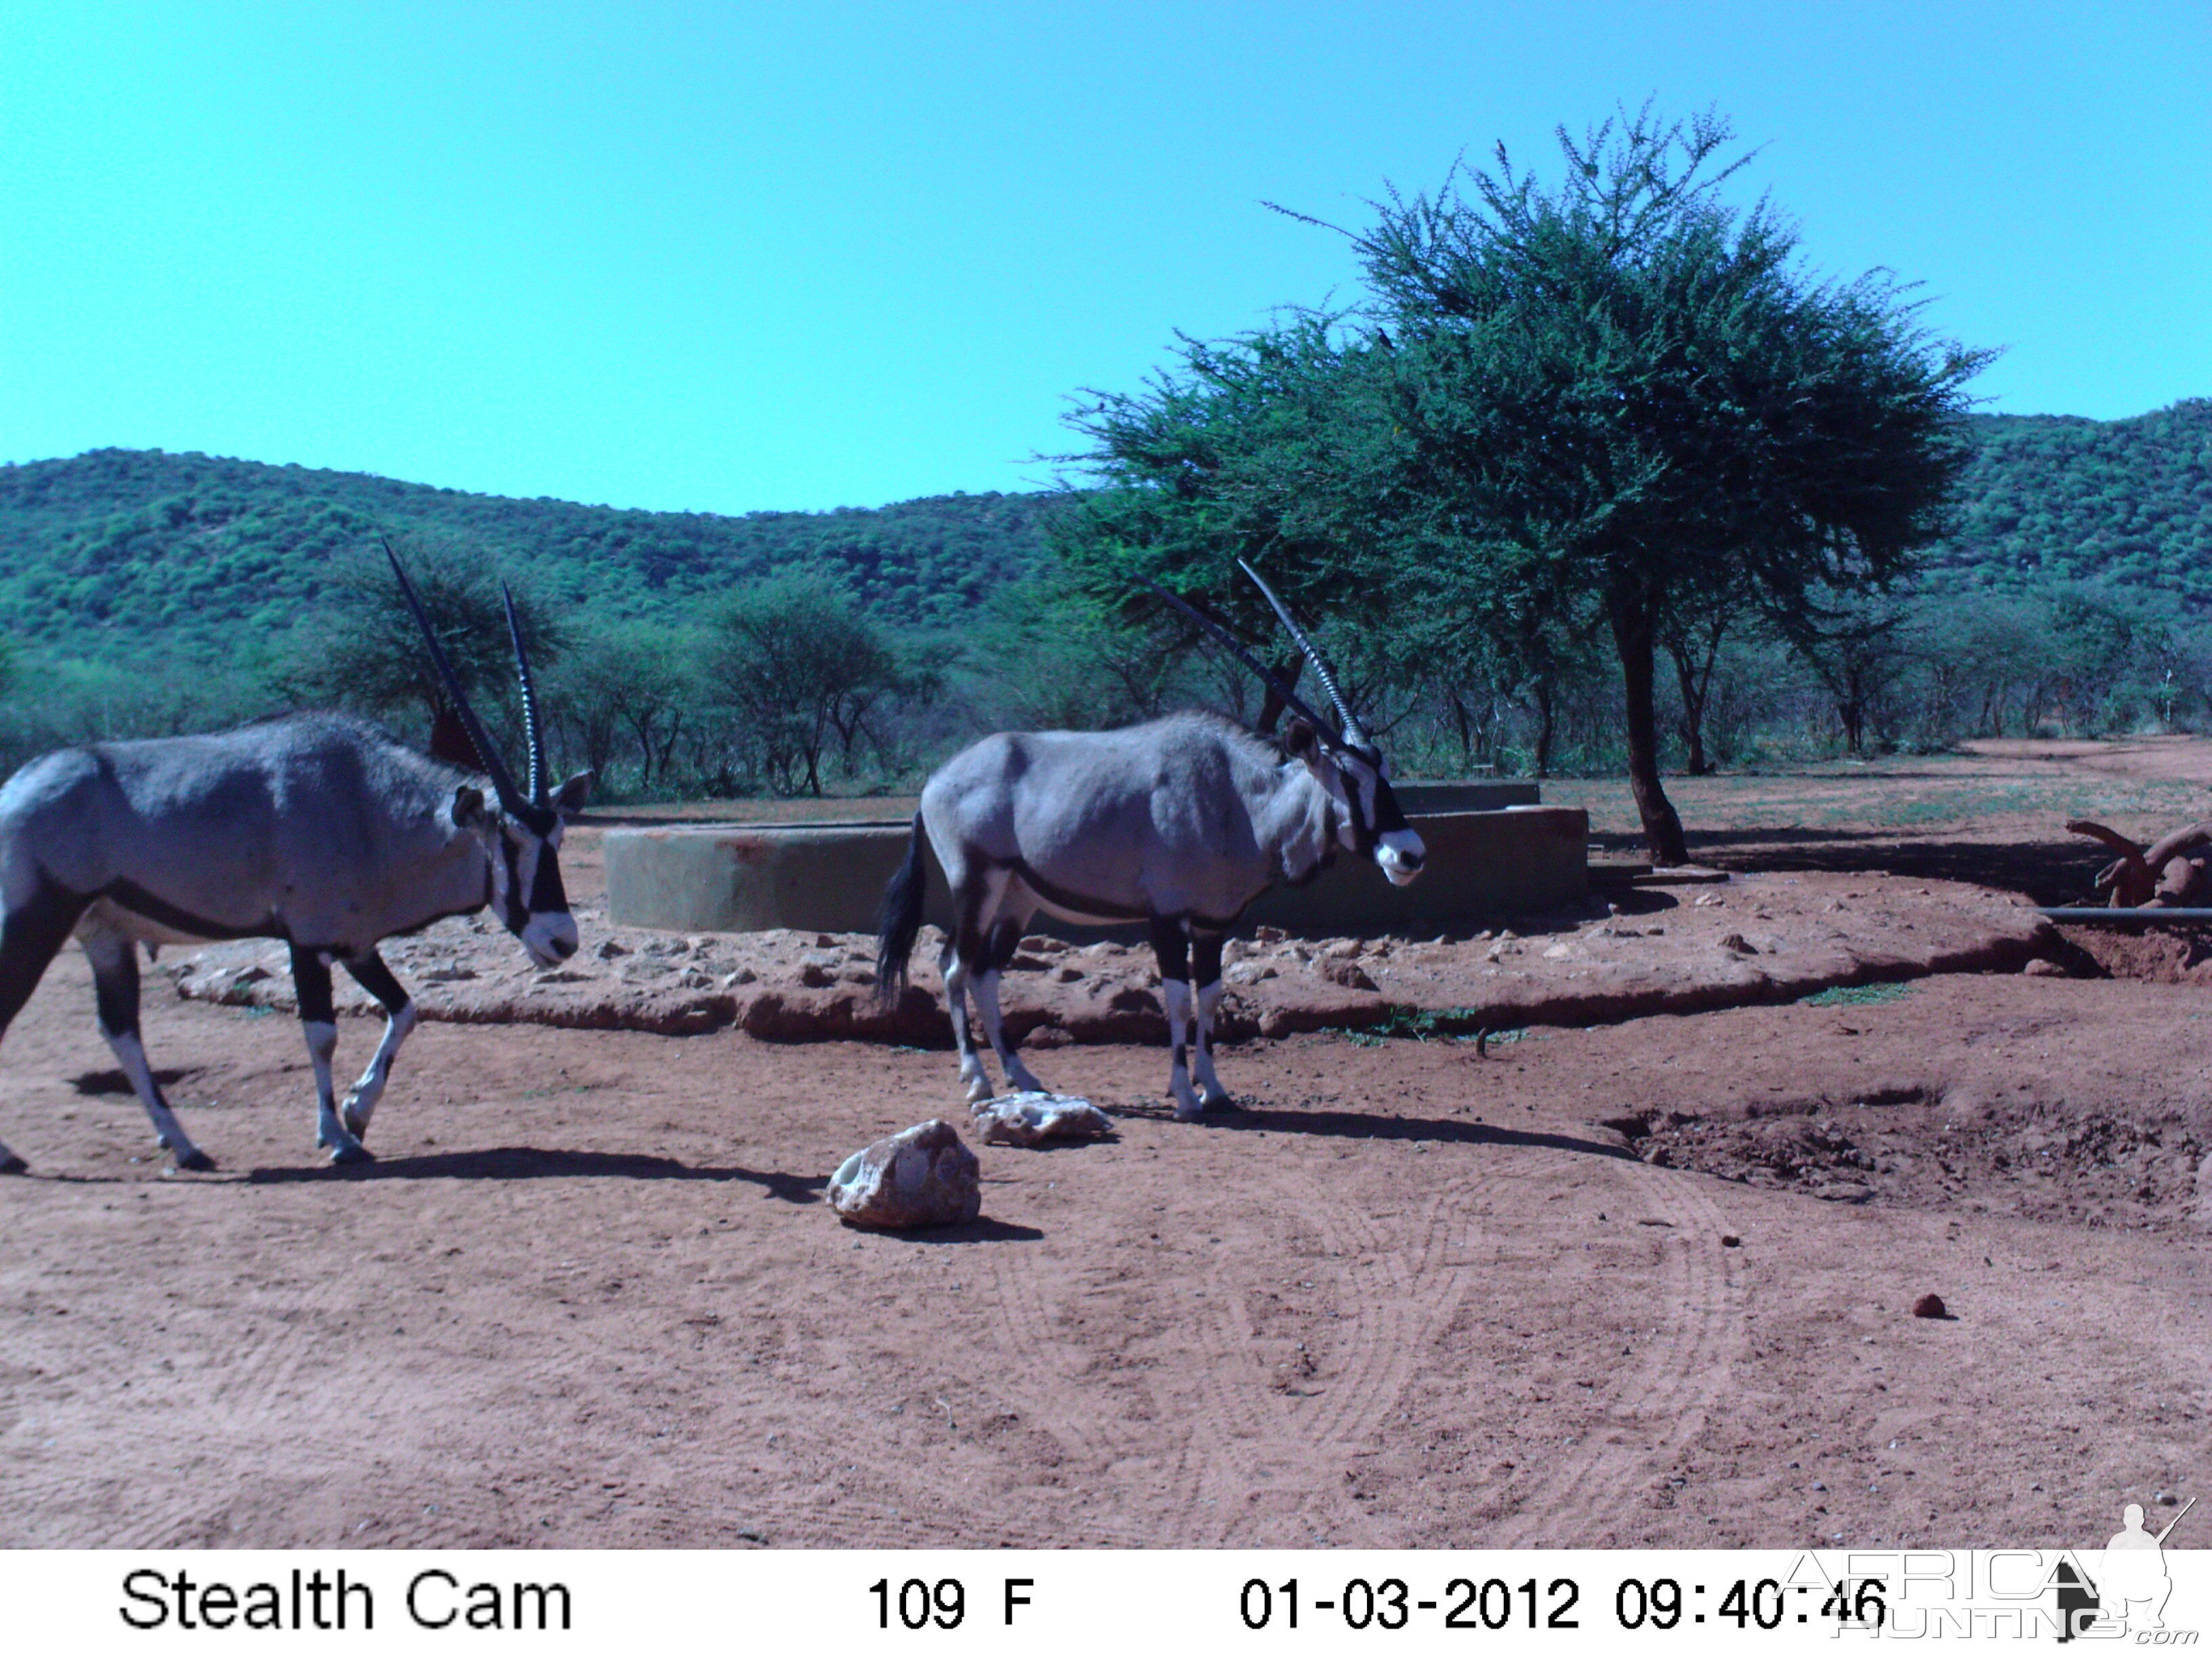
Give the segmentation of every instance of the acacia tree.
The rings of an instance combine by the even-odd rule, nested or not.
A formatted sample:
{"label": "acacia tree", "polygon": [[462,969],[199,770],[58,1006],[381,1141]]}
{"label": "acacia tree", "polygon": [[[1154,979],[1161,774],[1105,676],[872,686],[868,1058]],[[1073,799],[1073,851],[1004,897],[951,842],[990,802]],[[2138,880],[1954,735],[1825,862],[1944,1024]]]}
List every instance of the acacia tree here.
{"label": "acacia tree", "polygon": [[[326,621],[313,631],[309,643],[270,675],[271,688],[294,703],[339,704],[384,712],[411,708],[422,711],[425,739],[434,754],[468,765],[472,747],[447,702],[446,689],[383,553],[378,550],[333,563],[325,599]],[[403,549],[417,594],[471,706],[498,731],[517,695],[514,661],[500,578],[488,559],[471,548],[411,546]],[[568,629],[529,591],[520,588],[512,596],[534,671],[557,661],[568,644]]]}
{"label": "acacia tree", "polygon": [[[1162,621],[1185,641],[1191,632],[1146,593],[1140,575],[1171,586],[1276,653],[1279,678],[1295,687],[1304,659],[1285,643],[1267,604],[1237,569],[1237,560],[1251,561],[1293,607],[1313,617],[1379,614],[1387,590],[1372,579],[1378,553],[1397,532],[1390,494],[1401,477],[1391,460],[1396,441],[1376,372],[1388,350],[1380,339],[1342,340],[1331,317],[1316,313],[1221,343],[1178,337],[1179,366],[1132,393],[1089,392],[1068,423],[1092,442],[1082,454],[1063,457],[1087,475],[1049,527],[1063,578],[1088,602],[1120,616]],[[1258,724],[1267,730],[1281,711],[1271,690]]]}
{"label": "acacia tree", "polygon": [[780,793],[822,794],[821,758],[834,739],[849,769],[854,750],[881,706],[903,683],[889,640],[859,610],[840,583],[817,571],[793,571],[757,580],[730,594],[709,617],[702,676],[711,693],[737,715],[739,743],[760,760]]}
{"label": "acacia tree", "polygon": [[1964,462],[1962,386],[1991,356],[1929,337],[1898,283],[1881,271],[1847,283],[1818,283],[1795,268],[1796,233],[1765,201],[1741,215],[1721,203],[1719,188],[1748,159],[1717,164],[1733,133],[1716,113],[1662,126],[1646,106],[1576,139],[1559,130],[1565,180],[1548,192],[1498,149],[1493,173],[1455,167],[1436,198],[1388,196],[1371,229],[1351,234],[1373,291],[1373,320],[1395,337],[1390,383],[1402,476],[1392,499],[1412,507],[1400,544],[1427,559],[1433,583],[1477,616],[1538,617],[1608,632],[1622,672],[1630,779],[1652,856],[1664,864],[1685,860],[1683,830],[1660,779],[1653,665],[1662,625],[1742,592],[1781,619],[1803,614],[1816,586],[1846,592],[1887,585],[1942,531],[1949,489]]}

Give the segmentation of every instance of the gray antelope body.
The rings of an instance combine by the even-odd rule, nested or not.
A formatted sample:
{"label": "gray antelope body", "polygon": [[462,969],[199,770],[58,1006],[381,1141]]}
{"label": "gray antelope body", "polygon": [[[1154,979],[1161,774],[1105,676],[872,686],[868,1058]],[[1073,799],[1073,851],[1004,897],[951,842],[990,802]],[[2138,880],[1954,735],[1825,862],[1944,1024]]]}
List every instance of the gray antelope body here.
{"label": "gray antelope body", "polygon": [[1214,1073],[1209,1046],[1225,934],[1245,908],[1270,886],[1310,880],[1340,849],[1373,858],[1394,884],[1413,880],[1425,854],[1390,791],[1385,763],[1346,708],[1323,662],[1268,592],[1344,719],[1340,736],[1213,623],[1162,590],[1162,595],[1221,636],[1298,712],[1280,744],[1214,715],[1189,713],[1112,732],[997,733],[954,756],[924,787],[906,862],[886,892],[878,973],[885,995],[896,994],[921,922],[925,837],[951,889],[954,922],[940,959],[963,1081],[971,1101],[993,1092],[969,1030],[965,1004],[971,988],[986,1036],[1013,1089],[1043,1088],[1005,1040],[997,993],[999,975],[1036,911],[1090,925],[1146,923],[1158,958],[1172,1054],[1170,1088],[1180,1118],[1231,1104]]}
{"label": "gray antelope body", "polygon": [[[255,937],[285,940],[318,1091],[317,1139],[339,1162],[368,1157],[361,1141],[399,1047],[418,1020],[412,1001],[377,951],[381,939],[491,904],[540,966],[553,966],[577,948],[556,859],[563,817],[580,804],[590,779],[580,774],[548,797],[540,787],[543,753],[519,629],[514,635],[531,734],[532,787],[524,793],[498,763],[431,634],[440,672],[489,774],[480,778],[410,750],[373,723],[339,714],[301,714],[221,733],[95,744],[40,756],[0,787],[0,1036],[27,1000],[52,957],[73,933],[93,963],[100,1028],[151,1118],[157,1136],[184,1169],[214,1167],[183,1132],[149,1069],[138,1032],[137,945]],[[330,968],[338,963],[386,1010],[387,1025],[373,1060],[338,1109],[330,1072],[337,1040]],[[23,1162],[0,1144],[0,1171],[21,1170]],[[429,632],[403,571],[403,589]]]}

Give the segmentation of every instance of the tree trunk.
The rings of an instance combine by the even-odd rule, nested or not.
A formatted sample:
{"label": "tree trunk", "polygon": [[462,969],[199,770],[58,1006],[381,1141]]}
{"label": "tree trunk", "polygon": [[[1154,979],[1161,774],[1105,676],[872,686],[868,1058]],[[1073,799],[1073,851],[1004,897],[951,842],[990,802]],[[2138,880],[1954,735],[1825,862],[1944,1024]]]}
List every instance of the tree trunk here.
{"label": "tree trunk", "polygon": [[1674,665],[1683,708],[1681,727],[1687,753],[1687,772],[1692,777],[1706,775],[1713,769],[1705,754],[1703,732],[1703,713],[1705,687],[1686,654],[1670,645],[1668,651]]}
{"label": "tree trunk", "polygon": [[1686,628],[1664,643],[1675,670],[1683,707],[1682,731],[1687,751],[1687,772],[1695,778],[1711,775],[1715,769],[1705,747],[1704,722],[1720,644],[1729,621],[1725,613],[1719,613],[1707,624],[1704,639],[1694,640]]}
{"label": "tree trunk", "polygon": [[1535,681],[1534,690],[1540,720],[1534,747],[1533,774],[1539,780],[1547,777],[1556,726],[1556,685],[1552,675],[1546,673]]}
{"label": "tree trunk", "polygon": [[1613,594],[1608,597],[1609,616],[1623,671],[1630,781],[1642,822],[1647,847],[1655,864],[1666,867],[1687,863],[1684,833],[1678,816],[1666,797],[1659,774],[1655,696],[1655,643],[1651,607],[1640,595]]}

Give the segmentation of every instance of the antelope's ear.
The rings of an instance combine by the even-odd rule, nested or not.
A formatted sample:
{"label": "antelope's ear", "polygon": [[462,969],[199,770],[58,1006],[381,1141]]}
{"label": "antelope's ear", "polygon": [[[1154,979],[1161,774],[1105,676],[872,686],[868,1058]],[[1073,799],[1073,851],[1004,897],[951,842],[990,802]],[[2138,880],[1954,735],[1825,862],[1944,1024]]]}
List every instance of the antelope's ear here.
{"label": "antelope's ear", "polygon": [[481,826],[488,817],[483,793],[473,786],[461,785],[456,790],[451,807],[451,816],[455,827],[465,830],[473,830]]}
{"label": "antelope's ear", "polygon": [[1294,717],[1286,725],[1281,740],[1285,751],[1293,757],[1310,764],[1320,757],[1320,745],[1317,735],[1312,725],[1303,718]]}
{"label": "antelope's ear", "polygon": [[594,777],[593,773],[587,769],[574,775],[561,786],[553,797],[552,805],[564,820],[573,818],[586,802]]}

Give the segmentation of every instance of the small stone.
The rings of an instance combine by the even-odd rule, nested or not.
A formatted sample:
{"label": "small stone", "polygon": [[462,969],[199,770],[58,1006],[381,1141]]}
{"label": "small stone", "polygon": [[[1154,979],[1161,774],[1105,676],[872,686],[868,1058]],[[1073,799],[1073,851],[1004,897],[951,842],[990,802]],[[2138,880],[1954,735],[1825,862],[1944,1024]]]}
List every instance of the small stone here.
{"label": "small stone", "polygon": [[1911,1310],[1913,1316],[1917,1318],[1942,1320],[1950,1317],[1942,1299],[1938,1295],[1929,1293],[1922,1296],[1913,1304]]}
{"label": "small stone", "polygon": [[1379,989],[1375,981],[1357,962],[1346,960],[1323,962],[1319,966],[1321,976],[1330,982],[1349,988],[1372,992]]}
{"label": "small stone", "polygon": [[758,977],[757,974],[750,967],[739,966],[723,978],[721,982],[724,988],[731,988],[755,982]]}
{"label": "small stone", "polygon": [[908,1229],[973,1221],[980,1212],[979,1162],[948,1122],[933,1119],[878,1141],[846,1159],[830,1180],[827,1195],[830,1205],[847,1224],[875,1228]]}
{"label": "small stone", "polygon": [[1734,954],[1743,955],[1757,954],[1756,950],[1740,933],[1731,932],[1722,936],[1717,942],[1719,948]]}
{"label": "small stone", "polygon": [[1289,937],[1284,929],[1270,926],[1259,926],[1254,931],[1254,940],[1261,943],[1279,943]]}
{"label": "small stone", "polygon": [[2032,958],[2024,964],[2021,971],[2027,975],[2045,977],[2066,977],[2065,970],[2058,964],[2041,957]]}
{"label": "small stone", "polygon": [[1723,1248],[1741,1248],[1741,1237],[1734,1234],[1723,1234],[1720,1242]]}
{"label": "small stone", "polygon": [[594,954],[602,960],[609,960],[630,953],[629,949],[616,939],[610,938],[602,940],[595,950]]}
{"label": "small stone", "polygon": [[1024,1091],[972,1103],[970,1109],[975,1125],[986,1144],[1034,1146],[1050,1139],[1091,1139],[1112,1133],[1112,1124],[1107,1115],[1084,1098],[1041,1091]]}

